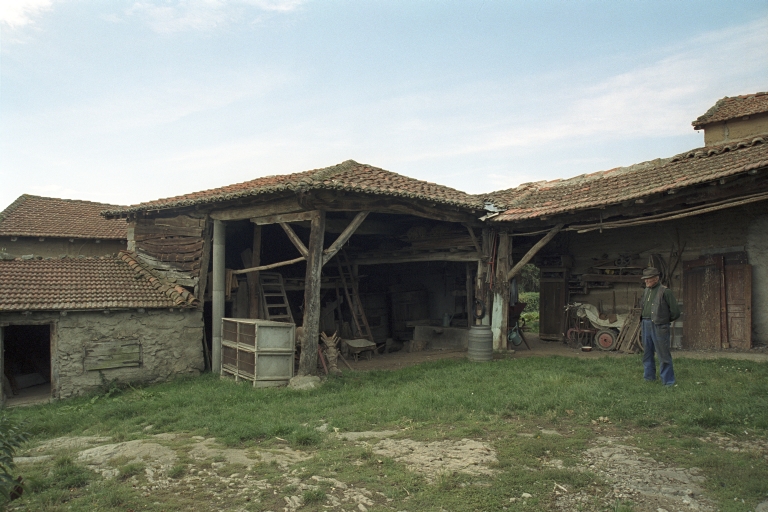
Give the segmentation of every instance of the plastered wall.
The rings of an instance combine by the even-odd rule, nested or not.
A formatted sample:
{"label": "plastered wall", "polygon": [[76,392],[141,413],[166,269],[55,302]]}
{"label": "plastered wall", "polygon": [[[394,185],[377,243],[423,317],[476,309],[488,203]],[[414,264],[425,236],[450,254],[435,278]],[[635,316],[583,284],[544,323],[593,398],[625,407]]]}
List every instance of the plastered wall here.
{"label": "plastered wall", "polygon": [[734,119],[726,121],[714,123],[705,127],[705,143],[707,146],[719,144],[768,133],[768,114],[759,114],[751,116],[747,119]]}
{"label": "plastered wall", "polygon": [[[65,398],[97,390],[103,383],[104,379],[121,383],[138,382],[160,382],[179,375],[197,375],[205,369],[202,348],[203,321],[201,312],[196,310],[163,310],[104,312],[72,312],[63,317],[57,313],[34,313],[30,315],[0,315],[0,325],[15,324],[53,324],[52,345],[52,396],[59,398]],[[137,341],[141,344],[141,365],[136,367],[124,367],[90,371],[85,369],[86,351],[96,344],[131,342]]]}
{"label": "plastered wall", "polygon": [[102,240],[98,243],[94,240],[75,239],[71,242],[65,238],[45,238],[42,242],[38,238],[28,237],[17,237],[16,241],[12,241],[12,237],[0,237],[0,253],[5,253],[14,258],[30,255],[39,256],[46,258],[54,258],[63,255],[70,257],[84,256],[91,257],[115,255],[120,251],[126,249],[126,240]]}

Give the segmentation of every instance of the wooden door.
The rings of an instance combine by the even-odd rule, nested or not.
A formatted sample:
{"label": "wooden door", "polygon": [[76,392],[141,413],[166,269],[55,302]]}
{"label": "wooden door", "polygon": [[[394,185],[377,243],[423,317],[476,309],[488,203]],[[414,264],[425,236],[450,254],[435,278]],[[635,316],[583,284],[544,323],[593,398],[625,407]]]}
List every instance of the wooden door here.
{"label": "wooden door", "polygon": [[565,307],[567,299],[568,284],[566,279],[540,279],[540,324],[539,335],[541,340],[558,341],[562,341],[564,334],[563,326],[565,313]]}
{"label": "wooden door", "polygon": [[703,257],[693,261],[684,262],[684,303],[686,319],[683,324],[683,348],[718,350],[724,348],[751,349],[751,265],[747,264],[746,252]]}
{"label": "wooden door", "polygon": [[750,264],[743,264],[729,265],[726,261],[725,271],[726,305],[728,333],[728,347],[747,350],[751,348],[751,295],[752,269]]}
{"label": "wooden door", "polygon": [[686,316],[683,326],[683,336],[682,345],[684,349],[708,349],[713,350],[721,348],[722,331],[721,310],[722,257],[716,258],[711,257],[684,263],[683,284],[683,301]]}

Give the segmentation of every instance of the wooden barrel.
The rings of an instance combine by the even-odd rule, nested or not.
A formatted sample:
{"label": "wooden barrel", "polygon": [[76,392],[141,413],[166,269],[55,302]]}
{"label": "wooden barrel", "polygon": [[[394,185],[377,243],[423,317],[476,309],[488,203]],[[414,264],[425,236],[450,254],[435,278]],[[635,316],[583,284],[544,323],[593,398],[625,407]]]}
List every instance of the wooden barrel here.
{"label": "wooden barrel", "polygon": [[468,357],[471,361],[482,362],[492,361],[493,355],[493,337],[491,327],[487,325],[470,326],[468,337]]}

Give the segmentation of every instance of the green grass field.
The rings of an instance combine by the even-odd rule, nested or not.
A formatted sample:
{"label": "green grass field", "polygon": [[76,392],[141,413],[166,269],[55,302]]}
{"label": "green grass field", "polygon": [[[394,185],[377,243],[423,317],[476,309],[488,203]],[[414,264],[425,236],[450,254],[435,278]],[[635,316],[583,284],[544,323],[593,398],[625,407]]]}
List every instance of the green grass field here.
{"label": "green grass field", "polygon": [[[117,477],[109,479],[88,469],[71,449],[58,451],[53,458],[18,468],[28,484],[24,496],[10,505],[22,510],[283,510],[288,494],[301,496],[297,510],[328,510],[332,493],[341,491],[321,479],[331,478],[373,493],[366,510],[555,510],[557,486],[596,498],[579,505],[580,510],[641,510],[631,499],[602,503],[598,500],[611,486],[597,474],[577,469],[582,454],[599,437],[620,438],[664,466],[701,469],[704,490],[719,510],[751,510],[768,497],[768,365],[749,361],[675,359],[678,386],[670,388],[642,381],[640,357],[581,359],[554,357],[508,358],[487,363],[447,360],[387,372],[345,373],[314,390],[257,389],[210,375],[151,386],[107,390],[98,395],[6,411],[14,420],[25,421],[31,440],[17,455],[32,455],[40,442],[64,436],[104,436],[115,442],[150,438],[157,433],[177,433],[181,436],[174,446],[183,454],[167,474],[172,480],[214,469],[240,474],[247,471],[216,460],[200,461],[184,455],[184,440],[195,436],[214,437],[225,447],[247,450],[291,448],[307,458],[285,469],[269,463],[255,465],[248,474],[264,481],[267,487],[247,499],[232,498],[213,506],[205,497],[209,489],[187,489],[182,493],[160,492],[145,497],[140,491],[147,478],[143,461],[115,461]],[[445,441],[478,440],[493,448],[497,459],[491,466],[493,474],[475,475],[456,472],[429,479],[395,457],[378,456],[372,445],[341,440],[336,433],[372,430],[398,430],[397,438],[425,444]],[[712,439],[725,439],[747,449],[729,451]],[[541,435],[554,430],[560,435]]]}

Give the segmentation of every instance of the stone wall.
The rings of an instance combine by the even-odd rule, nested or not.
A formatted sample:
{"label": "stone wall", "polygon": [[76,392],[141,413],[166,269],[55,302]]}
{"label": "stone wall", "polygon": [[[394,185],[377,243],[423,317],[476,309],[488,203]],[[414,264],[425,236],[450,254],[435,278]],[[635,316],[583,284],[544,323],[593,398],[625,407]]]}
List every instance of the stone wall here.
{"label": "stone wall", "polygon": [[[178,375],[199,375],[204,369],[204,359],[202,350],[203,320],[201,311],[173,309],[151,310],[140,310],[104,312],[70,312],[66,316],[56,313],[34,313],[30,315],[0,315],[0,324],[52,324],[52,395],[56,398],[67,398],[96,390],[106,382],[128,383],[133,382],[161,382]],[[126,347],[135,352],[121,358],[120,353]],[[87,369],[88,366],[101,369]]]}
{"label": "stone wall", "polygon": [[[624,254],[640,254],[640,261],[647,262],[649,255],[658,253],[667,261],[672,247],[679,243],[684,246],[683,261],[693,260],[705,254],[745,251],[753,268],[752,289],[752,305],[753,345],[768,343],[768,201],[684,219],[622,229],[595,231],[583,234],[568,232],[558,245],[574,256],[573,274],[587,273],[589,267],[604,259],[613,260]],[[572,295],[571,301],[591,303],[596,306],[601,300],[607,313],[612,312],[615,291],[617,313],[624,314],[632,307],[632,303],[642,294],[642,286],[639,279],[637,284],[616,283],[612,289],[594,289],[587,295]],[[682,297],[682,274],[683,268],[682,263],[677,267],[672,280],[672,290],[678,298]]]}

